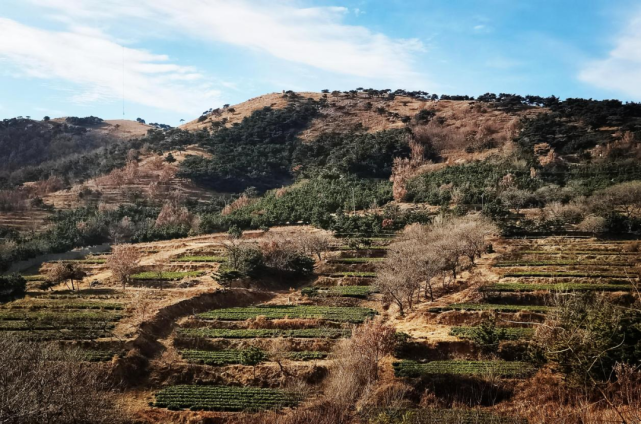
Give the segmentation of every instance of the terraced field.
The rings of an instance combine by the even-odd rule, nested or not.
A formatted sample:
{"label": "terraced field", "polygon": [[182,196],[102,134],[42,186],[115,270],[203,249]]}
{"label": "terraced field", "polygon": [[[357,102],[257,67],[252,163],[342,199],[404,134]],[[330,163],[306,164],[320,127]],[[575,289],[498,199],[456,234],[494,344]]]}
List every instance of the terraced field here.
{"label": "terraced field", "polygon": [[516,312],[523,311],[544,313],[552,309],[548,306],[526,305],[493,304],[487,303],[479,303],[475,304],[471,303],[464,303],[462,304],[453,304],[431,308],[427,311],[434,313],[449,311],[486,311],[509,312]]}
{"label": "terraced field", "polygon": [[149,271],[135,274],[131,277],[133,280],[148,281],[175,281],[180,280],[184,278],[196,278],[204,275],[205,273],[202,271],[195,271],[173,272],[157,272]]}
{"label": "terraced field", "polygon": [[341,271],[339,272],[335,272],[328,274],[329,277],[340,278],[350,277],[361,278],[375,278],[377,273],[373,272],[369,272],[347,271]]}
{"label": "terraced field", "polygon": [[[183,358],[190,362],[206,364],[206,365],[219,366],[233,364],[243,364],[243,350],[234,350],[230,349],[228,350],[215,351],[195,350],[185,350],[179,351]],[[265,355],[264,351],[262,355]]]}
{"label": "terraced field", "polygon": [[184,337],[189,337],[233,339],[277,338],[305,338],[334,339],[348,337],[351,335],[351,330],[339,328],[321,328],[299,329],[225,329],[200,327],[198,328],[180,328],[177,333]]}
{"label": "terraced field", "polygon": [[262,305],[264,306],[220,309],[196,315],[203,320],[218,320],[241,321],[258,317],[264,317],[268,319],[301,318],[302,319],[318,319],[332,321],[360,323],[377,313],[373,310],[368,308],[352,307],[303,306],[291,305]]}
{"label": "terraced field", "polygon": [[176,262],[186,262],[207,263],[224,263],[227,261],[227,257],[223,256],[184,256],[173,260]]}
{"label": "terraced field", "polygon": [[385,261],[385,258],[376,258],[356,257],[351,258],[340,258],[334,259],[329,262],[333,263],[344,264],[348,264],[379,263]]}
{"label": "terraced field", "polygon": [[535,372],[535,368],[530,364],[525,362],[509,361],[434,361],[426,363],[420,363],[408,360],[393,363],[394,370],[396,377],[407,377],[411,378],[424,376],[444,374],[451,375],[465,375],[496,376],[511,378],[525,378],[531,375]]}
{"label": "terraced field", "polygon": [[[497,334],[502,340],[514,340],[530,338],[534,333],[534,328],[506,327],[498,329]],[[450,335],[465,339],[468,339],[477,334],[479,327],[452,327],[450,330]]]}
{"label": "terraced field", "polygon": [[450,409],[424,408],[420,409],[399,409],[379,411],[375,411],[372,415],[384,422],[410,424],[527,424],[527,420],[511,417],[502,416],[479,410],[454,408]]}
{"label": "terraced field", "polygon": [[305,288],[301,291],[303,295],[312,297],[317,296],[344,297],[366,298],[371,294],[379,292],[374,286],[336,286],[334,287],[313,287]]}
{"label": "terraced field", "polygon": [[153,406],[173,410],[189,409],[196,411],[246,411],[271,410],[295,406],[300,402],[300,398],[295,394],[281,390],[246,387],[212,386],[199,385],[180,385],[166,388],[156,394]]}
{"label": "terraced field", "polygon": [[116,324],[123,316],[124,304],[117,302],[102,302],[89,295],[84,296],[80,294],[66,294],[58,295],[52,294],[39,297],[31,297],[9,303],[0,307],[0,333],[22,339],[37,340],[92,340],[109,337]]}
{"label": "terraced field", "polygon": [[518,292],[525,292],[546,291],[550,292],[593,291],[617,292],[620,291],[629,291],[633,289],[633,285],[629,284],[619,284],[577,283],[534,284],[536,283],[526,284],[516,283],[500,283],[482,287],[480,290],[484,292],[505,292],[509,293]]}
{"label": "terraced field", "polygon": [[[230,350],[213,351],[201,350],[184,350],[180,351],[181,356],[189,362],[197,363],[214,366],[221,366],[233,364],[243,364],[243,353],[248,351],[228,349]],[[328,355],[327,352],[313,351],[301,351],[297,352],[288,352],[286,355],[287,358],[294,361],[304,361],[325,359]],[[265,360],[269,360],[269,355],[265,352],[261,352],[265,356]]]}

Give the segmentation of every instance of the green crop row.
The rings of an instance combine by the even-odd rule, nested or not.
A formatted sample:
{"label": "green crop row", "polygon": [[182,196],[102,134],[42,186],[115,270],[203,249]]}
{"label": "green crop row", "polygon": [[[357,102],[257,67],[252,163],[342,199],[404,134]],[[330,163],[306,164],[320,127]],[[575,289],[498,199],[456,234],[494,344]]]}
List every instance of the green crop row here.
{"label": "green crop row", "polygon": [[114,324],[109,322],[83,321],[68,321],[66,322],[62,320],[56,321],[26,320],[4,320],[0,322],[0,331],[25,331],[48,330],[60,330],[64,329],[75,330],[103,330],[116,328]]}
{"label": "green crop row", "polygon": [[493,267],[530,267],[553,266],[592,266],[615,267],[630,267],[634,266],[634,263],[624,262],[614,262],[586,261],[569,260],[565,261],[504,261],[495,263]]}
{"label": "green crop row", "polygon": [[337,250],[346,251],[373,251],[388,250],[390,246],[384,245],[374,245],[366,247],[367,248],[356,249],[352,246],[344,245],[337,247]]}
{"label": "green crop row", "polygon": [[383,422],[391,424],[527,424],[527,420],[513,417],[507,417],[476,410],[464,409],[431,409],[406,409],[390,411],[378,411],[375,416],[376,422]]}
{"label": "green crop row", "polygon": [[87,310],[58,312],[43,310],[32,311],[22,310],[6,310],[0,310],[0,321],[21,320],[52,322],[73,322],[96,321],[117,321],[123,317],[119,314],[108,311],[92,311]]}
{"label": "green crop row", "polygon": [[606,272],[600,272],[596,271],[592,272],[545,272],[519,271],[517,272],[510,272],[503,275],[505,277],[555,277],[560,278],[564,277],[583,278],[623,278],[632,277],[625,274],[614,274]]}
{"label": "green crop row", "polygon": [[328,354],[327,352],[315,351],[302,351],[298,352],[289,352],[288,356],[289,360],[298,361],[321,360],[327,358]]}
{"label": "green crop row", "polygon": [[241,364],[243,351],[241,350],[230,350],[211,351],[199,350],[183,350],[179,352],[188,362],[207,364],[205,365],[220,366],[234,364]]}
{"label": "green crop row", "polygon": [[47,309],[66,310],[70,309],[75,310],[90,310],[94,309],[115,310],[121,310],[125,307],[119,303],[96,302],[86,301],[71,301],[55,299],[27,299],[29,300],[18,301],[7,305],[1,308],[2,310],[13,309]]}
{"label": "green crop row", "polygon": [[112,336],[110,331],[102,330],[72,330],[59,329],[55,330],[18,331],[4,331],[0,330],[0,337],[12,337],[24,340],[46,341],[63,340],[93,340]]}
{"label": "green crop row", "polygon": [[525,250],[517,252],[522,254],[545,255],[547,254],[552,255],[583,255],[606,256],[635,256],[640,254],[636,252],[621,252],[617,251],[597,250]]}
{"label": "green crop row", "polygon": [[319,296],[342,297],[367,298],[371,293],[377,293],[377,289],[372,286],[336,286],[332,287],[308,287],[301,290],[302,294],[310,297]]}
{"label": "green crop row", "polygon": [[186,337],[215,338],[238,339],[269,338],[275,338],[279,337],[292,338],[327,338],[332,339],[349,337],[351,333],[350,329],[330,328],[289,329],[291,330],[279,329],[226,329],[204,328],[182,328],[178,330],[179,334]]}
{"label": "green crop row", "polygon": [[185,409],[211,411],[253,411],[295,406],[302,400],[294,394],[280,390],[247,387],[181,385],[169,387],[157,393],[155,402],[152,406],[174,410],[180,410]]}
{"label": "green crop row", "polygon": [[150,271],[148,272],[144,272],[133,275],[131,278],[135,280],[142,280],[171,281],[180,280],[184,278],[193,278],[202,276],[205,273],[201,271],[173,272],[156,272]]}
{"label": "green crop row", "polygon": [[106,350],[81,350],[80,355],[81,359],[88,362],[104,362],[111,361],[118,352]]}
{"label": "green crop row", "polygon": [[440,312],[456,310],[463,311],[484,311],[515,312],[524,311],[545,313],[551,309],[550,307],[546,306],[522,305],[489,304],[465,304],[455,304],[439,307],[434,307],[429,309],[429,312]]}
{"label": "green crop row", "polygon": [[24,275],[22,276],[27,282],[44,281],[46,280],[46,277],[43,275]]}
{"label": "green crop row", "polygon": [[227,262],[227,257],[221,256],[184,256],[186,257],[181,257],[174,260],[176,262],[194,262],[215,263],[222,263]]}
{"label": "green crop row", "polygon": [[[188,362],[198,363],[215,366],[219,366],[235,364],[242,364],[242,350],[227,350],[215,351],[193,350],[183,350],[179,352]],[[287,355],[288,359],[295,361],[303,361],[325,359],[327,356],[327,352],[311,351],[303,351],[299,352],[288,352]],[[265,352],[266,358],[267,360],[267,355]]]}
{"label": "green crop row", "polygon": [[65,260],[64,262],[72,263],[87,264],[104,264],[108,261],[107,260],[103,258],[84,258],[86,259],[70,260]]}
{"label": "green crop row", "polygon": [[600,284],[578,283],[539,284],[507,283],[503,283],[499,284],[494,284],[480,288],[482,292],[522,292],[545,291],[606,291],[610,292],[621,291],[629,291],[634,287],[629,284]]}
{"label": "green crop row", "polygon": [[371,422],[394,424],[527,424],[527,420],[519,418],[498,415],[478,410],[450,408],[446,409],[434,408],[423,408],[419,409],[396,409],[376,410],[370,413]]}
{"label": "green crop row", "polygon": [[374,310],[368,308],[352,307],[303,306],[285,305],[263,305],[265,306],[230,308],[214,310],[197,315],[203,319],[213,319],[239,321],[262,316],[268,319],[296,318],[307,319],[319,319],[333,321],[341,321],[359,323],[376,314]]}
{"label": "green crop row", "polygon": [[339,278],[347,277],[368,278],[375,278],[376,276],[376,272],[337,272],[333,273],[328,274],[330,277]]}
{"label": "green crop row", "polygon": [[535,372],[535,368],[529,363],[513,361],[433,361],[425,363],[420,363],[407,360],[393,363],[394,372],[397,377],[419,377],[423,376],[444,374],[453,375],[467,375],[496,376],[514,378],[521,378],[529,376]]}
{"label": "green crop row", "polygon": [[[507,327],[503,328],[497,328],[496,330],[502,340],[515,340],[532,337],[534,330],[533,328],[524,328]],[[450,335],[457,337],[466,339],[473,338],[477,332],[479,327],[452,327],[450,331]]]}
{"label": "green crop row", "polygon": [[337,258],[330,261],[332,263],[352,264],[369,263],[377,263],[384,262],[387,258],[378,258],[360,257],[355,258]]}

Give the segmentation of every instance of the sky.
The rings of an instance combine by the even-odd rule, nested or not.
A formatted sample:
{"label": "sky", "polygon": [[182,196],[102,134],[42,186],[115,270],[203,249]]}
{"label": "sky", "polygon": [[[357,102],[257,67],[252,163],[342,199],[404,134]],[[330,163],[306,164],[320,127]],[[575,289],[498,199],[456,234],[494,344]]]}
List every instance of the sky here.
{"label": "sky", "polygon": [[238,103],[263,94],[285,90],[312,91],[364,88],[422,90],[430,93],[479,95],[486,92],[641,101],[641,0],[212,0],[0,0],[0,119],[24,115],[32,118],[93,115],[108,119],[142,119],[177,126],[181,119],[192,120],[208,109]]}

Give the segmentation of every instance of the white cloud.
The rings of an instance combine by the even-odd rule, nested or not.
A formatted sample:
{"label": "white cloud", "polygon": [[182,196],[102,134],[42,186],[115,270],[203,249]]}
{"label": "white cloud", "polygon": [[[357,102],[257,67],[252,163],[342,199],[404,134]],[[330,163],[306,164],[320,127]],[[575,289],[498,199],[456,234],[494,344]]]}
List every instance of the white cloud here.
{"label": "white cloud", "polygon": [[62,80],[72,83],[80,88],[72,97],[72,101],[79,103],[117,100],[124,96],[127,101],[179,112],[199,113],[203,106],[218,101],[218,92],[209,85],[201,82],[194,85],[194,81],[202,80],[202,75],[192,68],[170,63],[168,57],[121,46],[95,30],[84,28],[62,32],[42,30],[27,26],[8,19],[0,18],[0,59],[12,65],[14,74],[56,82]]}
{"label": "white cloud", "polygon": [[345,25],[342,20],[349,11],[342,7],[323,7],[299,8],[293,0],[181,0],[139,0],[135,2],[128,0],[29,0],[43,7],[47,7],[68,19],[92,20],[97,24],[103,25],[106,21],[119,22],[132,19],[138,25],[146,24],[169,29],[173,35],[187,35],[192,38],[216,43],[221,42],[270,54],[278,58],[339,74],[355,76],[399,86],[415,85],[426,82],[413,68],[413,57],[418,52],[424,51],[424,45],[417,39],[394,39],[360,26]]}
{"label": "white cloud", "polygon": [[590,62],[579,72],[579,79],[585,82],[604,89],[620,93],[630,98],[641,99],[641,12],[631,19],[631,21],[624,32],[617,38],[615,47],[609,54],[607,58]]}

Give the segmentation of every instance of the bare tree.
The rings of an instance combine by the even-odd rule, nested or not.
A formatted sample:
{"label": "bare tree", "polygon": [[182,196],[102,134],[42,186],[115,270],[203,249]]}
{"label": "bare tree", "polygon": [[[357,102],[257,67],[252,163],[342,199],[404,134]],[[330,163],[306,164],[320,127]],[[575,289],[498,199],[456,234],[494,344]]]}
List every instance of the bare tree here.
{"label": "bare tree", "polygon": [[532,195],[529,191],[525,190],[518,189],[514,187],[510,187],[502,192],[499,197],[509,208],[514,209],[517,214],[519,213],[520,209],[524,207],[531,201]]}
{"label": "bare tree", "polygon": [[303,234],[296,239],[303,253],[317,257],[320,262],[322,259],[322,254],[330,250],[332,242],[335,241],[333,237],[324,233],[310,233],[306,234]]}
{"label": "bare tree", "polygon": [[[73,290],[80,289],[73,283],[76,281],[80,281],[88,275],[74,263],[58,261],[46,272],[46,280],[57,285],[65,281],[69,289]],[[70,282],[71,286],[67,283]]]}
{"label": "bare tree", "polygon": [[453,280],[455,280],[461,267],[461,259],[467,257],[471,263],[485,251],[486,237],[498,231],[491,222],[481,217],[472,216],[445,220],[438,220],[430,226],[415,224],[408,226],[398,241],[391,245],[388,252],[388,259],[378,267],[376,284],[386,300],[394,302],[402,315],[406,308],[411,309],[423,285],[426,297],[433,301],[435,297],[433,281],[439,275],[443,276],[443,282],[445,286],[445,273],[450,273]]}
{"label": "bare tree", "polygon": [[291,350],[291,342],[283,338],[279,338],[272,342],[269,349],[268,353],[269,359],[277,363],[279,367],[282,374],[287,375],[289,374],[285,368],[283,364],[289,357],[289,353]]}
{"label": "bare tree", "polygon": [[596,193],[592,198],[592,208],[598,213],[602,214],[610,212],[613,208],[617,208],[622,211],[624,215],[628,220],[630,226],[629,230],[631,231],[632,222],[631,218],[641,215],[641,181],[631,181],[612,186]]}
{"label": "bare tree", "polygon": [[137,248],[129,244],[122,244],[120,245],[114,245],[112,253],[107,260],[106,265],[109,270],[111,270],[113,277],[122,284],[124,290],[129,282],[131,275],[135,273],[140,260],[140,254]]}

